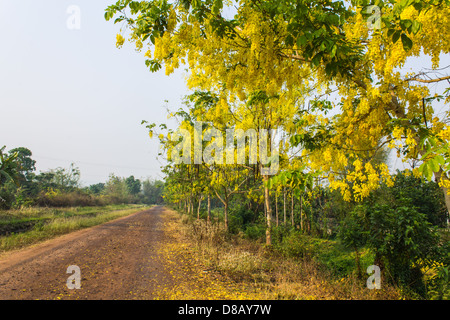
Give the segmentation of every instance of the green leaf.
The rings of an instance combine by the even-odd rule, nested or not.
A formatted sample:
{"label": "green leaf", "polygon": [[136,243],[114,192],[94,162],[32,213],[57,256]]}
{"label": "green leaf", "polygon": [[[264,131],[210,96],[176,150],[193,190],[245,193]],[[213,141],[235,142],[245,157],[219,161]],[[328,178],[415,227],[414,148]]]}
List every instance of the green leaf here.
{"label": "green leaf", "polygon": [[445,161],[444,157],[440,156],[442,155],[438,155],[433,159],[440,165],[445,165]]}
{"label": "green leaf", "polygon": [[387,37],[392,37],[393,35],[396,31],[396,29],[390,28],[388,31],[387,35],[389,36]]}
{"label": "green leaf", "polygon": [[419,2],[415,2],[413,5],[416,10],[420,12],[423,8],[423,3],[422,5],[421,1],[417,1]]}
{"label": "green leaf", "polygon": [[106,21],[108,21],[113,18],[114,14],[114,12],[109,10],[105,12],[104,17]]}
{"label": "green leaf", "polygon": [[307,36],[305,35],[300,36],[297,40],[297,44],[299,47],[303,47],[308,41]]}
{"label": "green leaf", "polygon": [[218,15],[223,8],[223,4],[222,0],[214,0],[213,3],[212,8],[211,10],[213,14]]}
{"label": "green leaf", "polygon": [[411,30],[414,35],[416,35],[422,28],[422,24],[416,20],[415,19],[412,23]]}
{"label": "green leaf", "polygon": [[438,162],[437,160],[436,162],[436,158],[432,158],[434,159],[429,160],[429,165],[432,171],[434,172],[438,172],[440,168],[440,166]]}
{"label": "green leaf", "polygon": [[337,48],[336,44],[335,46],[334,44],[331,51],[331,58],[334,58],[336,54]]}
{"label": "green leaf", "polygon": [[403,20],[400,21],[400,25],[402,29],[403,30],[407,30],[412,26],[413,22],[411,20],[407,19]]}
{"label": "green leaf", "polygon": [[392,40],[394,44],[397,43],[397,42],[399,39],[401,35],[401,31],[399,30],[397,30],[393,33]]}
{"label": "green leaf", "polygon": [[140,2],[136,1],[132,1],[129,5],[129,7],[131,11],[132,15],[133,14],[137,13],[140,8]]}
{"label": "green leaf", "polygon": [[401,36],[402,41],[403,45],[405,51],[408,51],[412,49],[413,43],[411,39],[404,33]]}
{"label": "green leaf", "polygon": [[273,182],[270,178],[268,181],[268,188],[271,189],[273,188]]}
{"label": "green leaf", "polygon": [[415,0],[402,0],[400,4],[403,9],[404,9],[411,5],[414,1]]}
{"label": "green leaf", "polygon": [[423,174],[425,178],[429,181],[433,180],[432,179],[433,171],[428,163],[425,163],[423,166]]}
{"label": "green leaf", "polygon": [[320,51],[325,51],[326,49],[326,43],[324,42],[322,42],[320,46]]}

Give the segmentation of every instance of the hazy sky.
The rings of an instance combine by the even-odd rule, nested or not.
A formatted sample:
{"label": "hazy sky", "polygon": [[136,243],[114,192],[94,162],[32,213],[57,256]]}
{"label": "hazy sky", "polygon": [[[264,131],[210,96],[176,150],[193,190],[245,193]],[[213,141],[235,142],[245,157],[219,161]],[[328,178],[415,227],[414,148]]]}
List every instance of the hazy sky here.
{"label": "hazy sky", "polygon": [[[80,168],[83,185],[105,181],[110,173],[122,176],[149,177],[160,178],[160,163],[156,160],[159,144],[149,139],[146,128],[140,124],[142,120],[160,123],[168,123],[164,100],[169,100],[170,109],[179,109],[182,97],[188,93],[185,88],[182,71],[171,77],[165,76],[164,72],[150,73],[145,66],[143,54],[136,53],[131,43],[119,50],[115,46],[115,38],[121,26],[104,21],[104,8],[116,1],[60,0],[0,0],[0,147],[6,145],[8,150],[17,147],[28,147],[33,153],[33,157],[37,162],[37,171],[44,171],[50,168],[68,167],[72,161]],[[69,30],[66,22],[73,16],[66,11],[72,5],[79,6],[80,14],[80,30]]]}

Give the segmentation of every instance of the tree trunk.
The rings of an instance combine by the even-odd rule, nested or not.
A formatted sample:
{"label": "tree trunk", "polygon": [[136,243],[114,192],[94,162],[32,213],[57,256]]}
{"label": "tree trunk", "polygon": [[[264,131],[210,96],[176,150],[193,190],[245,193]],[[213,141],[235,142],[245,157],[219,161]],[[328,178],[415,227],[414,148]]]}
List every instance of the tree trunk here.
{"label": "tree trunk", "polygon": [[200,218],[200,212],[201,204],[203,199],[203,195],[200,195],[198,204],[197,213],[197,220],[201,219]]}
{"label": "tree trunk", "polygon": [[210,194],[208,194],[207,201],[207,222],[209,223],[211,220],[211,199]]}
{"label": "tree trunk", "polygon": [[225,198],[224,211],[224,220],[225,230],[228,231],[228,198]]}
{"label": "tree trunk", "polygon": [[277,193],[275,193],[275,203],[276,219],[276,225],[278,228],[279,224],[279,220],[278,207],[278,200]]}
{"label": "tree trunk", "polygon": [[[228,196],[227,191],[225,188],[225,193],[223,198],[221,197],[217,191],[218,190],[214,190],[218,198],[222,203],[224,206],[224,223],[226,231],[228,231],[228,210],[229,194]],[[217,217],[217,221],[219,221],[219,217]]]}
{"label": "tree trunk", "polygon": [[302,198],[303,198],[301,194],[300,199],[300,215],[301,219],[300,226],[301,231],[303,232],[304,227],[303,216],[303,208],[302,201],[303,203]]}
{"label": "tree trunk", "polygon": [[284,225],[286,225],[286,187],[284,187],[283,194],[283,200],[284,198],[283,203],[284,218],[284,222],[283,220]]}
{"label": "tree trunk", "polygon": [[268,175],[264,175],[263,177],[264,181],[264,190],[265,204],[267,213],[266,218],[267,225],[266,226],[266,245],[271,245],[272,243],[271,237],[272,221],[272,211],[270,205],[270,201],[268,183],[269,176]]}
{"label": "tree trunk", "polygon": [[294,195],[292,190],[291,201],[291,223],[294,228]]}
{"label": "tree trunk", "polygon": [[266,203],[264,200],[264,205],[263,206],[265,219],[267,219],[267,208]]}

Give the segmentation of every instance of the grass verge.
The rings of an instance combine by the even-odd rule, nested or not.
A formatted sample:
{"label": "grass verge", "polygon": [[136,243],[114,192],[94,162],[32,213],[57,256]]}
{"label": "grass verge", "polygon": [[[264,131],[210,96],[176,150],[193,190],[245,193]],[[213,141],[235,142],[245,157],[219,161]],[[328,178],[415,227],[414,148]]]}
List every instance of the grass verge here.
{"label": "grass verge", "polygon": [[143,205],[107,205],[109,206],[94,207],[54,208],[27,208],[15,210],[0,211],[0,252],[5,252],[21,248],[81,229],[90,227],[138,212],[147,207]]}

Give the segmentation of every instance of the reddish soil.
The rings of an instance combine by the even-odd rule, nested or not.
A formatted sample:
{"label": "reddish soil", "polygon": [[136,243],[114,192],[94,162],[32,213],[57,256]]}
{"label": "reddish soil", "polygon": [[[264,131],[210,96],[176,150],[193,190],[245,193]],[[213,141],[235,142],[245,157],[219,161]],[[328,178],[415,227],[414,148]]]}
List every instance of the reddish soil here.
{"label": "reddish soil", "polygon": [[[166,237],[163,227],[164,207],[155,207],[149,210],[141,212],[91,228],[79,231],[21,250],[5,254],[0,257],[0,299],[87,299],[91,300],[100,299],[157,299],[158,288],[170,286],[173,280],[164,267],[162,258],[158,252],[158,247],[164,244]],[[81,289],[68,289],[66,282],[71,275],[65,272],[70,265],[75,265],[79,267],[81,272]]]}

